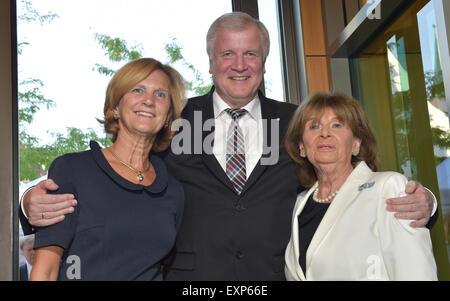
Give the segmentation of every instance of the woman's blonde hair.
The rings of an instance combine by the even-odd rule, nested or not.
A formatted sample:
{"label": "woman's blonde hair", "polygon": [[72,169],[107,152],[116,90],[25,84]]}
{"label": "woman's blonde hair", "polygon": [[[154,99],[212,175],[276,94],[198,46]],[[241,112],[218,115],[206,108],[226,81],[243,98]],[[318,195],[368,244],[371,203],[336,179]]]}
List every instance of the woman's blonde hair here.
{"label": "woman's blonde hair", "polygon": [[375,137],[369,125],[368,119],[359,103],[353,98],[347,95],[340,93],[318,93],[313,95],[297,109],[291,120],[286,134],[285,143],[286,148],[290,156],[294,161],[296,166],[297,176],[301,184],[306,188],[312,187],[317,180],[317,176],[313,166],[308,159],[300,156],[299,147],[299,143],[303,142],[303,135],[306,123],[312,116],[318,114],[319,118],[326,109],[331,109],[336,115],[339,121],[347,125],[350,129],[355,137],[361,139],[359,154],[356,156],[352,156],[351,163],[354,168],[360,161],[365,161],[373,171],[377,170],[376,158],[377,154],[377,149]]}
{"label": "woman's blonde hair", "polygon": [[160,70],[166,74],[169,80],[169,88],[171,104],[167,121],[167,125],[159,131],[152,148],[153,151],[160,152],[166,150],[170,144],[175,132],[171,131],[171,125],[174,120],[178,119],[185,104],[185,90],[183,80],[181,76],[176,70],[169,66],[165,65],[154,59],[150,58],[142,58],[129,62],[117,71],[111,80],[107,88],[104,106],[104,119],[98,121],[104,125],[105,131],[111,135],[111,141],[115,143],[119,130],[119,125],[118,121],[114,116],[114,111],[126,93],[156,70]]}

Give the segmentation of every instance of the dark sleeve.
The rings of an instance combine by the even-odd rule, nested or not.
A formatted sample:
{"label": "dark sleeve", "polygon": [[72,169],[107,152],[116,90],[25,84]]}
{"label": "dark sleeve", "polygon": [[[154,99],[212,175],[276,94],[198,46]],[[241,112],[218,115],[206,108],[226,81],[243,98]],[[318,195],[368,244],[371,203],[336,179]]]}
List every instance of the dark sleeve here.
{"label": "dark sleeve", "polygon": [[[182,186],[179,182],[175,180],[177,184],[176,186],[179,191],[178,194],[180,196],[178,200],[175,219],[175,224],[177,236],[181,225],[184,209],[184,204],[185,200],[184,191]],[[163,272],[163,278],[165,278],[170,268],[170,266],[173,260],[176,250],[176,244],[165,258],[163,259],[162,263],[164,267]]]}
{"label": "dark sleeve", "polygon": [[[25,216],[23,212],[21,207],[21,203],[19,203],[19,216],[20,224],[21,224],[24,235],[29,235],[35,233],[35,228],[30,224],[28,220]],[[29,190],[25,191],[28,192],[28,191]]]}
{"label": "dark sleeve", "polygon": [[178,234],[181,225],[184,209],[184,205],[185,199],[184,192],[183,188],[181,184],[179,184],[179,196],[180,194],[179,202],[177,207],[176,222],[176,233]]}
{"label": "dark sleeve", "polygon": [[[65,249],[67,249],[71,242],[75,234],[78,214],[79,210],[79,206],[76,206],[74,212],[65,216],[64,220],[56,224],[45,227],[36,227],[35,241],[34,246],[35,249],[42,247],[53,245],[59,246]],[[49,169],[48,177],[54,180],[59,187],[59,189],[48,193],[52,194],[70,193],[76,195],[74,187],[73,170],[69,155],[65,155],[56,159],[52,164]]]}
{"label": "dark sleeve", "polygon": [[438,211],[437,209],[433,216],[432,215],[428,222],[426,226],[427,228],[431,230],[433,228],[437,221],[439,216]]}

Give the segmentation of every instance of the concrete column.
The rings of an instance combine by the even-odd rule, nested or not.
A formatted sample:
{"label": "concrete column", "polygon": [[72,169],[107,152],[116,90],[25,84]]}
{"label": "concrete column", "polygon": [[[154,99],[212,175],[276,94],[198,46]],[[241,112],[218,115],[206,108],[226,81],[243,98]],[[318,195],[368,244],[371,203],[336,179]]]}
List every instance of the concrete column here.
{"label": "concrete column", "polygon": [[14,182],[14,166],[17,171],[17,163],[14,153],[17,152],[17,147],[14,147],[13,140],[18,141],[14,132],[18,128],[12,124],[18,118],[12,118],[17,110],[16,101],[13,101],[17,83],[16,76],[16,50],[15,34],[11,33],[16,31],[11,24],[15,24],[15,19],[12,23],[11,12],[11,8],[15,8],[15,1],[0,1],[0,43],[3,47],[0,47],[0,135],[1,139],[0,148],[0,259],[0,281],[17,279],[18,270],[17,263],[18,254],[16,254],[18,233],[17,220],[14,214],[14,207],[18,208],[14,202],[18,197],[14,198],[14,187],[17,187],[17,180]]}

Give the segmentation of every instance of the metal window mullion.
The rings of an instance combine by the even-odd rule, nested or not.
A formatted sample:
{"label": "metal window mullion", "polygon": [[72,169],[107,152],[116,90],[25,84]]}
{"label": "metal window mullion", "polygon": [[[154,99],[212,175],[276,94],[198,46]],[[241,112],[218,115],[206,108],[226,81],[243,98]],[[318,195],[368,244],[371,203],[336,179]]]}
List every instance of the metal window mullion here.
{"label": "metal window mullion", "polygon": [[302,26],[300,2],[299,0],[278,0],[278,4],[280,23],[280,29],[281,51],[283,58],[283,72],[286,100],[291,103],[298,104],[308,96],[308,85],[306,71]]}

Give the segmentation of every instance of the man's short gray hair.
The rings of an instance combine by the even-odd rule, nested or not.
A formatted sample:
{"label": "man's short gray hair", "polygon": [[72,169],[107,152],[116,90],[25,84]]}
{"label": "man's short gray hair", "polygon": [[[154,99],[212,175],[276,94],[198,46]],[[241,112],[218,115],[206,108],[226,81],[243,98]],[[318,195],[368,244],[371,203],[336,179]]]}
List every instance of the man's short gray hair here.
{"label": "man's short gray hair", "polygon": [[258,20],[247,14],[242,12],[231,12],[223,15],[214,21],[210,27],[207,34],[207,52],[210,60],[213,60],[213,48],[218,29],[225,29],[238,31],[250,28],[252,26],[256,26],[259,31],[261,35],[261,38],[263,50],[263,64],[265,62],[270,50],[270,40],[268,31],[264,24]]}

